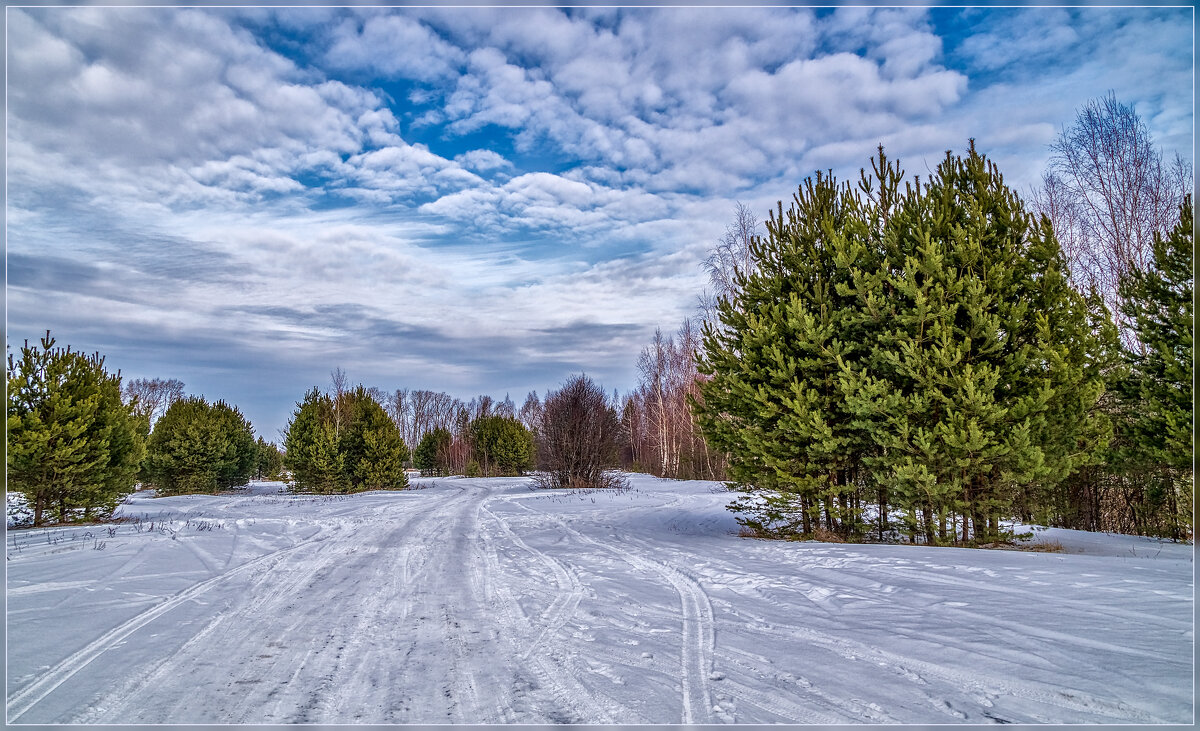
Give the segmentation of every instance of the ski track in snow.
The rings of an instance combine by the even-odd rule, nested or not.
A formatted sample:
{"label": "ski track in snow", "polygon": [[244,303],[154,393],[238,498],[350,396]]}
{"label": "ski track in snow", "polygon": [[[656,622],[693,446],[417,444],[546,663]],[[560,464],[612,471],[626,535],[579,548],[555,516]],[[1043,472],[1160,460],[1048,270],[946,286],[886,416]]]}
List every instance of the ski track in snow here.
{"label": "ski track in snow", "polygon": [[[629,550],[634,544],[627,541],[621,543],[620,547],[609,545],[589,537],[574,529],[563,520],[554,516],[546,516],[580,541],[614,554],[640,571],[656,573],[667,581],[678,595],[681,605],[682,625],[681,640],[682,724],[711,723],[711,703],[707,677],[711,671],[715,634],[711,604],[703,589],[698,583],[667,563],[635,554]],[[503,498],[517,503],[526,510],[533,511],[516,498]]]}
{"label": "ski track in snow", "polygon": [[8,722],[15,722],[27,711],[74,675],[85,668],[111,646],[129,636],[148,623],[185,602],[191,600],[227,580],[256,568],[260,565],[305,547],[303,543],[296,546],[279,550],[248,562],[232,570],[196,584],[105,633],[58,664],[38,679],[7,699]]}
{"label": "ski track in snow", "polygon": [[[278,494],[278,485],[260,484],[241,494],[154,499],[138,494],[122,510],[157,527],[9,531],[7,721],[31,723],[984,723],[1186,723],[1192,719],[1192,547],[1149,544],[1125,536],[1104,555],[1078,556],[914,547],[776,543],[739,539],[716,485],[632,476],[633,490],[614,492],[535,491],[521,478],[431,480],[427,490],[328,497]],[[96,537],[112,545],[93,551]]]}

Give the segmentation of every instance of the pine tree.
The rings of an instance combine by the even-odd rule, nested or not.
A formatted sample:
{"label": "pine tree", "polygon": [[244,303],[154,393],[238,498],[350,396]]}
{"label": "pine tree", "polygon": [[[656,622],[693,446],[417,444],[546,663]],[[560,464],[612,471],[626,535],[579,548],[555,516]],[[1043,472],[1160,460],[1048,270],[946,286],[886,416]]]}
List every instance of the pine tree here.
{"label": "pine tree", "polygon": [[1180,221],[1166,237],[1155,234],[1152,267],[1144,270],[1136,267],[1121,284],[1121,312],[1134,326],[1138,339],[1145,348],[1145,355],[1129,352],[1127,357],[1135,373],[1136,391],[1142,403],[1134,430],[1140,443],[1155,460],[1178,470],[1191,470],[1193,445],[1192,415],[1193,411],[1193,263],[1194,249],[1192,200],[1190,194],[1180,206]]}
{"label": "pine tree", "polygon": [[338,445],[339,452],[343,457],[347,482],[355,490],[402,489],[408,485],[404,469],[409,453],[395,424],[383,408],[360,386],[346,393],[348,420],[342,430]]}
{"label": "pine tree", "polygon": [[291,473],[294,484],[301,490],[322,493],[344,492],[347,485],[344,473],[345,460],[338,448],[338,440],[332,399],[314,387],[305,396],[288,424],[285,440],[285,465]]}
{"label": "pine tree", "polygon": [[[719,322],[705,322],[698,371],[710,377],[700,388],[702,398],[691,401],[701,427],[715,449],[729,454],[728,474],[746,497],[734,503],[744,525],[761,534],[811,533],[819,527],[849,535],[861,530],[861,504],[858,495],[863,452],[871,446],[840,395],[840,361],[861,358],[869,342],[858,314],[853,272],[878,261],[878,222],[871,219],[876,209],[830,175],[819,174],[801,186],[785,214],[781,204],[766,224],[767,236],[751,240],[750,246],[757,268],[739,276],[731,296],[720,299],[716,307]],[[885,199],[895,182],[887,179],[879,196]],[[884,161],[877,174],[889,170]]]}
{"label": "pine tree", "polygon": [[313,388],[307,393],[289,422],[285,442],[285,464],[291,472],[295,486],[302,490],[323,493],[339,493],[359,490],[400,489],[409,485],[403,467],[410,455],[396,424],[362,385],[352,389],[341,388],[333,397]]}
{"label": "pine tree", "polygon": [[59,522],[70,519],[73,509],[82,508],[86,516],[95,510],[111,510],[132,488],[144,448],[137,420],[120,399],[120,376],[107,373],[101,355],[86,357],[67,348],[56,348],[48,331],[39,348],[24,344],[19,362],[10,353],[7,396],[7,475],[9,488],[23,492],[34,508],[36,526],[44,523],[46,510],[56,510]]}
{"label": "pine tree", "polygon": [[480,465],[484,476],[503,475],[519,475],[532,464],[533,447],[532,436],[526,428],[514,417],[493,415],[479,418],[472,421],[470,428],[473,456]]}
{"label": "pine tree", "polygon": [[283,455],[275,444],[268,442],[261,436],[256,439],[254,475],[259,480],[273,480],[278,479],[283,469]]}
{"label": "pine tree", "polygon": [[162,494],[209,493],[246,483],[253,473],[256,451],[252,427],[236,408],[220,401],[210,405],[203,397],[188,397],[173,402],[156,424],[148,444],[145,471],[148,481]]}
{"label": "pine tree", "polygon": [[862,369],[846,368],[845,396],[881,451],[869,460],[873,479],[886,487],[908,510],[910,529],[931,540],[947,540],[947,521],[961,515],[962,540],[986,540],[999,534],[999,518],[1012,512],[1026,486],[1054,486],[1090,458],[1104,438],[1104,426],[1093,411],[1103,385],[1092,363],[1097,345],[1089,330],[1087,303],[1066,282],[1062,257],[1048,222],[1035,223],[995,167],[972,147],[965,159],[948,154],[927,184],[910,188],[889,223],[885,287],[890,305],[879,310],[877,343]]}
{"label": "pine tree", "polygon": [[432,430],[424,435],[413,454],[414,466],[424,473],[445,474],[448,470],[446,451],[452,440],[452,436],[448,430],[440,427]]}
{"label": "pine tree", "polygon": [[[1145,269],[1135,267],[1120,283],[1121,313],[1131,323],[1144,352],[1124,351],[1126,365],[1116,385],[1123,397],[1122,432],[1126,447],[1123,468],[1137,472],[1136,478],[1147,487],[1144,523],[1165,521],[1170,536],[1184,538],[1192,528],[1193,458],[1193,345],[1194,245],[1192,199],[1189,194],[1180,207],[1179,222],[1167,236],[1155,234],[1152,265]],[[1150,513],[1162,513],[1162,519],[1152,518]]]}
{"label": "pine tree", "polygon": [[732,295],[718,304],[719,325],[706,326],[699,368],[710,377],[694,407],[713,446],[730,454],[729,473],[746,496],[734,504],[746,526],[762,534],[809,533],[823,527],[852,537],[861,531],[862,502],[874,499],[883,536],[889,506],[901,509],[909,536],[930,541],[960,539],[952,524],[961,518],[961,540],[982,541],[998,534],[1000,517],[1042,506],[1051,488],[1082,465],[1096,460],[1108,427],[1097,409],[1103,363],[1088,303],[1067,285],[1062,257],[1048,221],[1034,222],[994,166],[971,146],[966,159],[949,154],[929,181],[901,186],[903,172],[880,152],[855,190],[821,174],[802,185],[789,211],[771,215],[766,236],[751,243],[758,270],[739,279]]}

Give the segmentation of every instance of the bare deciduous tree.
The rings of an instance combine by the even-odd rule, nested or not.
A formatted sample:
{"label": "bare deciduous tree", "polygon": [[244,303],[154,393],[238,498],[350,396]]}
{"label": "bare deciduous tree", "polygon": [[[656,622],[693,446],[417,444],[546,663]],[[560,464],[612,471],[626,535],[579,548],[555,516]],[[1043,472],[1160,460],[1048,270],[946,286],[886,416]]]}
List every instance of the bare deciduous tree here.
{"label": "bare deciduous tree", "polygon": [[753,272],[755,265],[750,243],[758,234],[758,221],[748,207],[739,201],[735,205],[734,221],[728,225],[722,237],[702,263],[709,276],[710,288],[705,290],[700,297],[701,316],[707,321],[715,322],[716,303],[721,299],[729,297],[738,287],[739,278]]}
{"label": "bare deciduous tree", "polygon": [[331,394],[334,406],[334,419],[335,435],[340,434],[341,427],[349,421],[349,402],[345,395],[349,392],[346,372],[340,366],[330,372],[331,386]]}
{"label": "bare deciduous tree", "polygon": [[516,411],[515,404],[511,399],[508,393],[506,393],[504,400],[496,405],[494,410],[494,414],[500,416],[510,418],[516,418]]}
{"label": "bare deciduous tree", "polygon": [[620,423],[614,410],[609,406],[604,390],[585,375],[571,377],[560,390],[549,394],[543,406],[541,421],[538,428],[539,450],[546,469],[534,479],[543,488],[612,488],[626,486],[627,480],[612,468],[616,465]]}
{"label": "bare deciduous tree", "polygon": [[536,391],[531,391],[528,395],[518,414],[518,418],[527,429],[532,433],[536,433],[538,427],[540,423],[542,410],[542,405]]}
{"label": "bare deciduous tree", "polygon": [[162,416],[174,401],[182,399],[184,394],[184,383],[176,379],[146,379],[142,378],[127,382],[122,389],[124,400],[128,403],[137,398],[136,413],[147,418],[152,428],[158,418]]}
{"label": "bare deciduous tree", "polygon": [[1068,261],[1073,282],[1084,291],[1093,288],[1103,297],[1127,345],[1139,347],[1131,328],[1118,313],[1118,284],[1134,268],[1144,269],[1150,264],[1154,234],[1167,232],[1177,223],[1179,204],[1192,187],[1192,167],[1177,154],[1172,163],[1164,163],[1162,152],[1155,146],[1148,129],[1131,105],[1121,104],[1112,92],[1103,98],[1089,101],[1078,113],[1075,123],[1062,131],[1051,147],[1052,156],[1040,190],[1034,191],[1033,206],[1050,219]]}
{"label": "bare deciduous tree", "polygon": [[622,414],[631,463],[660,476],[690,479],[722,479],[724,475],[723,456],[712,454],[695,422],[688,399],[699,399],[700,374],[696,370],[694,355],[700,343],[700,334],[691,318],[685,320],[674,336],[665,336],[658,329],[651,344],[642,350],[638,360],[639,386],[624,402]]}

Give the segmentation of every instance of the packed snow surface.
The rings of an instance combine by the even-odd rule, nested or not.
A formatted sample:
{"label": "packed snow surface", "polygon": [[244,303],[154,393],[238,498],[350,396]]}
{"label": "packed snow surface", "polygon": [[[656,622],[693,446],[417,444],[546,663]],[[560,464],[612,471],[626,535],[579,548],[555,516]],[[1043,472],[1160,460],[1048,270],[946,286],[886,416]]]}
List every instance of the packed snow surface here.
{"label": "packed snow surface", "polygon": [[238,494],[157,498],[139,492],[121,507],[121,525],[7,531],[7,718],[21,723],[376,723],[501,722],[672,723],[1021,722],[1190,723],[1193,716],[1193,547],[1138,538],[1039,530],[1035,539],[1061,542],[1065,553],[760,541],[738,537],[725,492],[716,483],[664,481],[636,474],[623,492],[536,491],[525,478],[419,480],[424,489],[331,497],[281,494],[281,483],[257,483]]}

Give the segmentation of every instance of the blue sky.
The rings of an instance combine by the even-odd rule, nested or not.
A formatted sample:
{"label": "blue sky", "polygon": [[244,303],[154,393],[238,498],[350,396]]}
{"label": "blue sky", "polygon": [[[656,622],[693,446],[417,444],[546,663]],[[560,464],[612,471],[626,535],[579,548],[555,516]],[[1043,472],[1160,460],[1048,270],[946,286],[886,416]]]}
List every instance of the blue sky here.
{"label": "blue sky", "polygon": [[971,136],[1022,193],[1036,184],[1047,162],[1047,145],[1083,103],[1110,91],[1135,107],[1165,151],[1193,158],[1194,21],[1192,8],[289,8],[67,8],[7,8],[7,336],[11,348],[49,328],[61,344],[103,353],[126,377],[181,378],[191,392],[236,403],[267,439],[275,439],[307,387],[327,384],[333,367],[370,386],[440,389],[461,397],[542,394],[581,370],[621,392],[634,387],[636,355],[658,327],[672,331],[694,308],[705,282],[700,263],[742,201],[762,217],[818,168],[854,176],[880,143],[914,175],[933,168],[946,149],[963,150]]}

